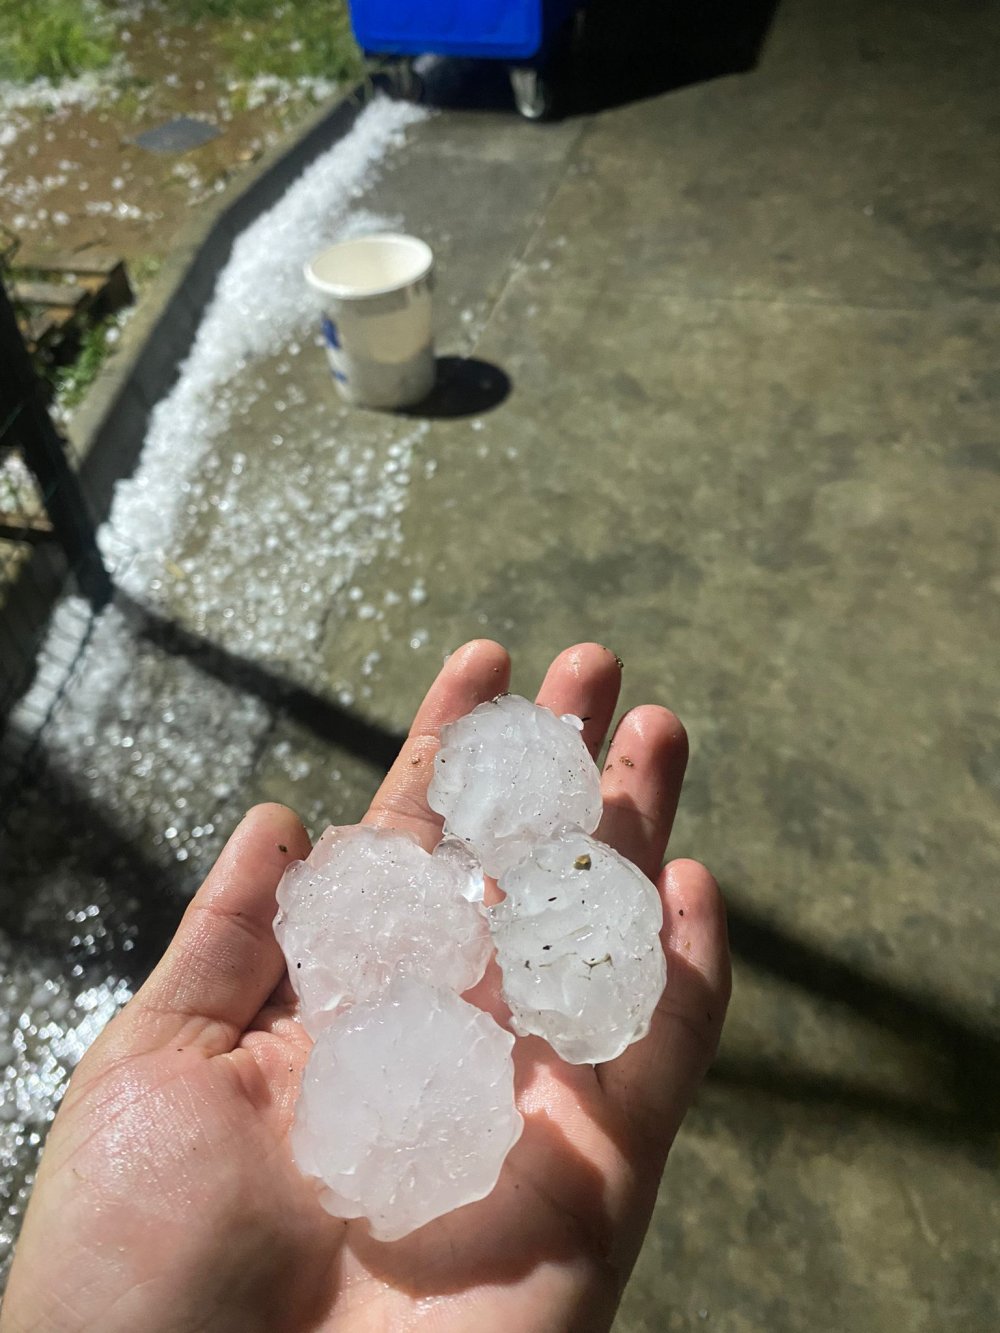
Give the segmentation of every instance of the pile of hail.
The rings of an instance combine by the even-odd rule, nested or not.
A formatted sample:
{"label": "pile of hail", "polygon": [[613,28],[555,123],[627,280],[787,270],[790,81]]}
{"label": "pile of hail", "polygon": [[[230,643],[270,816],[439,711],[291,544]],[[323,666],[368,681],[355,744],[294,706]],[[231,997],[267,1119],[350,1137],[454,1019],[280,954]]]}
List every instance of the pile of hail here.
{"label": "pile of hail", "polygon": [[[338,1218],[366,1218],[375,1237],[390,1241],[491,1192],[523,1126],[514,1098],[513,1035],[462,995],[481,979],[494,948],[514,1033],[542,1037],[566,1061],[578,1064],[611,1061],[646,1033],[666,980],[660,899],[652,883],[630,862],[593,836],[602,814],[599,773],[582,739],[582,722],[505,694],[443,728],[427,802],[444,820],[444,839],[428,854],[409,834],[365,826],[326,830],[307,860],[289,866],[279,887],[275,933],[284,952],[305,1028],[315,1040],[305,1071],[292,1132],[292,1149],[300,1170],[320,1181],[320,1202]],[[484,875],[496,879],[502,900],[484,906]]]}

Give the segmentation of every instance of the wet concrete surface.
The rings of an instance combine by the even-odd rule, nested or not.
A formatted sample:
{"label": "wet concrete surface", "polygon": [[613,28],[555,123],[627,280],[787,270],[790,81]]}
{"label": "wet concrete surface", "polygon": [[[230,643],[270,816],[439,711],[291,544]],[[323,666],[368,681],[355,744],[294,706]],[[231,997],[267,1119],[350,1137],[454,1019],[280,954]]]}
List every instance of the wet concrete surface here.
{"label": "wet concrete surface", "polygon": [[[655,699],[676,708],[692,733],[692,764],[672,852],[706,859],[727,890],[737,965],[735,997],[719,1060],[673,1152],[649,1238],[622,1306],[618,1331],[988,1329],[996,1323],[999,1008],[995,909],[1000,736],[992,644],[998,642],[997,243],[988,66],[1000,29],[981,5],[854,5],[833,15],[813,0],[782,4],[756,70],[544,128],[498,113],[449,111],[414,130],[362,204],[427,237],[439,255],[439,351],[498,366],[510,388],[490,410],[396,417],[341,408],[312,346],[250,369],[230,431],[217,441],[177,527],[176,548],[135,609],[94,632],[105,662],[125,660],[125,676],[69,700],[52,731],[50,781],[21,817],[5,907],[18,1004],[48,977],[77,1029],[137,978],[239,811],[255,799],[287,800],[313,828],[359,815],[443,652],[480,633],[501,639],[515,655],[515,688],[531,690],[551,656],[568,641],[598,637],[625,658],[625,704]],[[5,1151],[25,1177],[45,1117],[14,1119]],[[54,804],[80,837],[42,841]],[[334,543],[328,529],[348,509],[357,516]],[[105,988],[85,1014],[78,995],[99,981]],[[93,926],[65,918],[94,904]]]}

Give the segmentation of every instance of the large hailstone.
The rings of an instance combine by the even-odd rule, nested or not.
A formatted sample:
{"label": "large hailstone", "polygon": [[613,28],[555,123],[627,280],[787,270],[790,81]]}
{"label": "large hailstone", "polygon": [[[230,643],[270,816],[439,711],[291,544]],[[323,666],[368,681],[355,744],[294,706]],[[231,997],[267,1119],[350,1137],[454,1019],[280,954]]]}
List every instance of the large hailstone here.
{"label": "large hailstone", "polygon": [[569,715],[562,717],[519,696],[506,695],[480,705],[458,720],[441,728],[441,743],[427,797],[429,806],[444,817],[444,830],[471,845],[488,875],[497,876],[528,854],[534,842],[563,824],[573,824],[591,833],[598,825],[602,809],[599,773],[581,737],[582,721]]}
{"label": "large hailstone", "polygon": [[481,979],[490,955],[489,929],[480,905],[471,899],[482,877],[470,856],[450,843],[443,844],[440,853],[427,854],[410,834],[364,826],[326,829],[307,860],[288,866],[277,891],[279,910],[274,923],[275,934],[286,957],[290,979],[299,998],[301,1019],[309,1035],[317,1036],[341,1007],[377,996],[397,974],[411,976],[461,994]]}
{"label": "large hailstone", "polygon": [[606,1062],[615,1058],[646,1033],[666,981],[666,964],[659,938],[663,911],[657,890],[645,875],[617,852],[578,829],[565,828],[537,842],[528,857],[502,875],[499,882],[506,898],[489,911],[498,961],[503,974],[503,993],[512,1011],[512,1025],[518,1034],[542,1036],[564,1060],[574,1064]]}
{"label": "large hailstone", "polygon": [[337,1218],[368,1218],[373,1236],[383,1240],[396,1240],[441,1215],[491,1193],[507,1154],[521,1134],[522,1118],[515,1108],[511,1051],[514,1039],[488,1015],[451,993],[402,976],[379,998],[356,1004],[339,1014],[319,1036],[308,1059],[291,1134],[292,1152],[301,1171],[322,1181],[321,1205]]}

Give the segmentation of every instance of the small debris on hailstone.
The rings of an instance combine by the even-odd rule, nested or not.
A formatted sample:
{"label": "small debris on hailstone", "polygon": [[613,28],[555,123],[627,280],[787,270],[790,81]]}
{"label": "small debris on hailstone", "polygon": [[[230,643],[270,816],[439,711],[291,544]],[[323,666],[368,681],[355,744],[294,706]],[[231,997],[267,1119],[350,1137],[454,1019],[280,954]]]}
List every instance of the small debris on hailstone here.
{"label": "small debris on hailstone", "polygon": [[441,743],[427,797],[429,806],[444,817],[445,832],[469,843],[487,874],[496,877],[528,855],[535,841],[562,825],[572,824],[590,833],[597,827],[601,813],[600,775],[581,736],[582,720],[571,715],[562,717],[519,696],[506,695],[480,705],[462,718],[441,728]]}
{"label": "small debris on hailstone", "polygon": [[659,938],[663,909],[655,886],[641,871],[617,852],[578,829],[564,828],[537,842],[529,856],[499,878],[504,900],[489,910],[497,960],[503,975],[503,993],[511,1009],[513,1029],[520,1035],[541,1035],[569,1064],[600,1063],[615,1059],[632,1043],[645,1035],[666,981],[666,962]]}

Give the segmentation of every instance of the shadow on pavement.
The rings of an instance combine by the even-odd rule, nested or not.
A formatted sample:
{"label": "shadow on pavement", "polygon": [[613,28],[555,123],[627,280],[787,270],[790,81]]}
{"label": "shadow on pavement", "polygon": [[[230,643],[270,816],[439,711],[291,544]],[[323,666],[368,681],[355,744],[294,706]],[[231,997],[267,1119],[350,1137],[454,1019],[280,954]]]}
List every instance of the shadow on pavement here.
{"label": "shadow on pavement", "polygon": [[511,380],[501,368],[480,359],[455,356],[437,357],[437,380],[431,394],[419,404],[399,410],[398,415],[426,419],[448,419],[479,415],[498,407],[510,394],[512,387]]}
{"label": "shadow on pavement", "polygon": [[[121,830],[88,789],[84,780],[47,756],[43,731],[32,747],[31,763],[23,769],[19,798],[0,829],[0,931],[15,944],[31,946],[87,971],[105,969],[137,985],[157,960],[177,925],[190,885],[190,866],[164,862],[152,847],[144,848]],[[118,590],[114,600],[137,639],[144,639],[169,655],[185,657],[198,670],[265,703],[277,715],[287,716],[321,740],[386,772],[399,752],[403,737],[340,707],[321,696],[170,621]],[[80,928],[67,918],[63,905],[50,901],[49,884],[68,873],[91,885],[103,882],[109,890],[102,914],[106,926],[99,941],[84,945]]]}
{"label": "shadow on pavement", "polygon": [[514,112],[514,102],[507,70],[502,62],[494,60],[449,58],[442,57],[433,59],[421,70],[419,100],[425,104],[443,110]]}
{"label": "shadow on pavement", "polygon": [[[173,933],[187,902],[180,865],[167,866],[117,829],[112,819],[97,805],[85,785],[47,761],[43,753],[32,770],[32,780],[0,836],[0,849],[5,871],[0,897],[0,932],[17,949],[35,949],[44,957],[60,959],[78,975],[102,980],[109,974],[124,979],[133,990],[152,969]],[[107,884],[107,900],[100,903],[103,929],[100,938],[84,945],[79,926],[72,926],[62,904],[48,901],[47,881],[65,874],[67,869],[88,885]]]}
{"label": "shadow on pavement", "polygon": [[735,958],[752,968],[768,973],[807,994],[840,1004],[882,1031],[894,1034],[923,1076],[926,1097],[908,1095],[907,1090],[886,1086],[877,1068],[863,1085],[795,1066],[722,1055],[713,1070],[712,1079],[742,1096],[754,1096],[882,1118],[933,1138],[985,1150],[993,1163],[1000,1129],[1000,1040],[988,1032],[980,1031],[918,993],[906,992],[795,938],[742,903],[729,911],[730,938]]}
{"label": "shadow on pavement", "polygon": [[595,112],[668,92],[682,87],[754,69],[757,64],[780,0],[630,0],[623,4],[615,0],[594,0],[587,6],[574,61],[570,109],[577,113]]}
{"label": "shadow on pavement", "polygon": [[[675,89],[755,69],[781,0],[619,0],[591,0],[582,10],[573,31],[558,43],[549,70],[556,87],[555,118],[588,114],[666,93]],[[502,61],[443,58],[427,62],[420,75],[421,100],[440,109],[513,112],[514,105],[507,68]]]}
{"label": "shadow on pavement", "polygon": [[258,663],[235,654],[138,603],[119,589],[115,595],[115,603],[138,638],[143,638],[170,655],[186,657],[199,670],[260,700],[301,725],[318,738],[336,745],[353,755],[387,771],[398,753],[404,738],[358,716],[310,690],[271,671]]}

